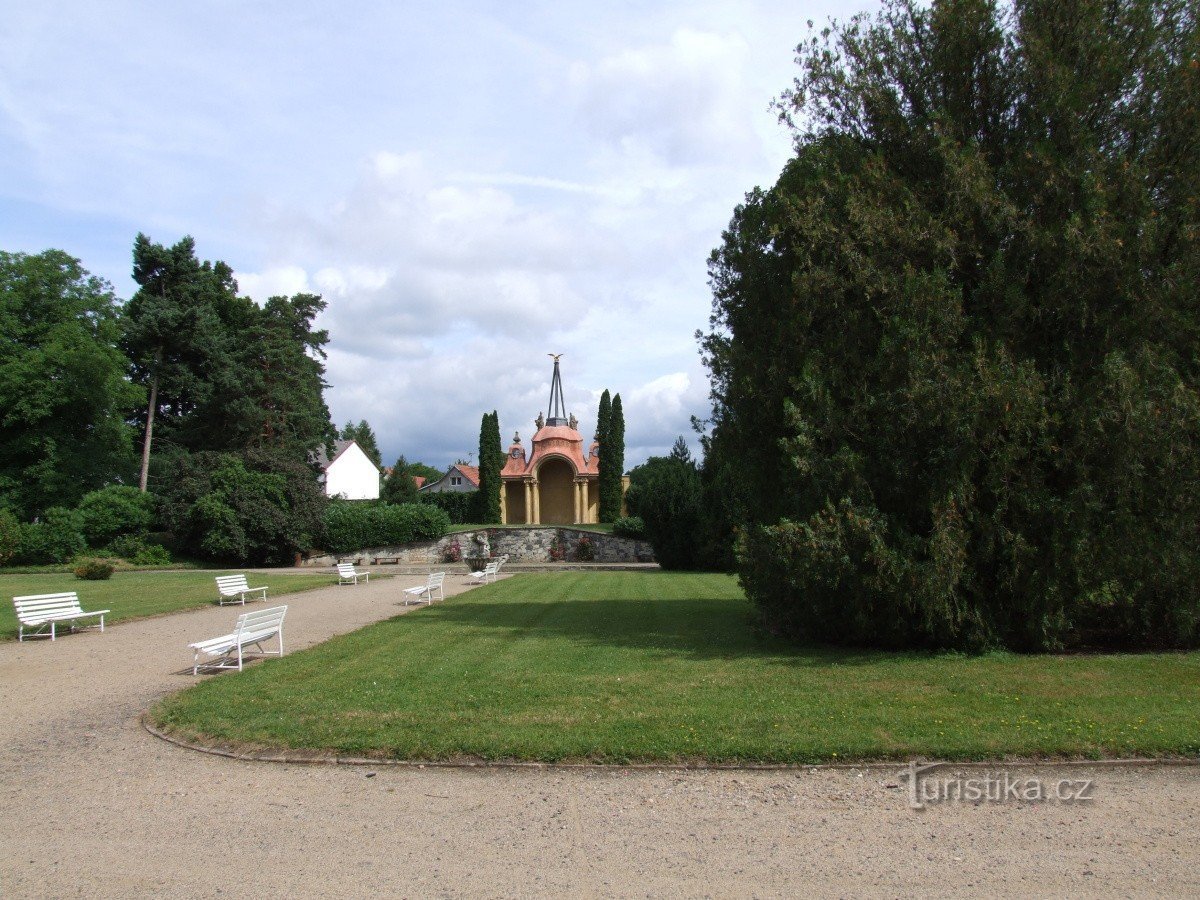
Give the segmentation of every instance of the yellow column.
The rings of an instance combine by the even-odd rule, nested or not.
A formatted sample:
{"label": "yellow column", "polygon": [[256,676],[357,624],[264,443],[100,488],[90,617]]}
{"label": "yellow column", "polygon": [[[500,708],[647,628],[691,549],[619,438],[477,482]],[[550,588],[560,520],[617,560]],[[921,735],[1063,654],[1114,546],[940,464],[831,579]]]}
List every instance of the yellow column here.
{"label": "yellow column", "polygon": [[501,482],[500,501],[500,508],[501,522],[504,524],[509,524],[507,513],[507,504],[506,500],[507,496],[507,483],[502,480]]}
{"label": "yellow column", "polygon": [[573,494],[574,512],[573,523],[578,525],[581,521],[580,512],[580,485],[577,480],[573,482]]}
{"label": "yellow column", "polygon": [[533,483],[533,510],[534,508],[533,524],[541,524],[540,515],[540,484],[536,479]]}
{"label": "yellow column", "polygon": [[524,510],[525,524],[533,524],[532,483],[528,481],[524,481],[524,491],[525,503]]}

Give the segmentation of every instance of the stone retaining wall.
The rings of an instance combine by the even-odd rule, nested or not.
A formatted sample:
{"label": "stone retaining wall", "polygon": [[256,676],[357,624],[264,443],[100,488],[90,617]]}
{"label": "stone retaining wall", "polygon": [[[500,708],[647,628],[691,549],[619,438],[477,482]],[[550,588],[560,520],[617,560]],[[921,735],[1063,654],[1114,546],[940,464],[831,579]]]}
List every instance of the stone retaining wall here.
{"label": "stone retaining wall", "polygon": [[450,534],[437,541],[411,543],[394,547],[370,548],[337,556],[328,555],[308,557],[300,565],[314,567],[329,567],[342,560],[348,560],[360,565],[370,565],[376,558],[397,559],[401,565],[431,565],[445,561],[445,552],[455,539],[459,542],[464,558],[476,555],[481,545],[476,540],[476,535],[486,535],[493,555],[509,555],[510,560],[518,562],[546,562],[550,560],[550,545],[558,536],[567,547],[566,562],[576,561],[575,547],[581,537],[587,537],[592,543],[595,563],[654,563],[655,559],[652,548],[647,542],[563,526],[537,526],[527,528],[501,528]]}

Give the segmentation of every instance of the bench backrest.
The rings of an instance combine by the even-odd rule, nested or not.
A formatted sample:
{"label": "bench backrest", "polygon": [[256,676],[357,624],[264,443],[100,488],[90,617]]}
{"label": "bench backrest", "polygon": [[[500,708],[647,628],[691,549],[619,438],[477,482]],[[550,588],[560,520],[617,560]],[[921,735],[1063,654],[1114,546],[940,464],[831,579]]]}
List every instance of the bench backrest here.
{"label": "bench backrest", "polygon": [[241,634],[278,631],[282,625],[288,606],[282,606],[242,613],[237,620],[236,633]]}
{"label": "bench backrest", "polygon": [[355,569],[354,564],[350,563],[338,563],[337,568],[340,576],[346,577],[358,574]]}
{"label": "bench backrest", "polygon": [[245,574],[221,576],[216,576],[216,581],[219,591],[223,595],[232,595],[249,590],[247,579]]}
{"label": "bench backrest", "polygon": [[442,586],[445,578],[446,572],[439,572],[437,573],[431,573],[428,578],[427,585],[428,588],[438,588]]}
{"label": "bench backrest", "polygon": [[76,592],[20,596],[12,598],[18,620],[25,623],[44,617],[83,612]]}
{"label": "bench backrest", "polygon": [[494,575],[498,573],[501,564],[499,560],[488,563],[484,569],[484,575]]}

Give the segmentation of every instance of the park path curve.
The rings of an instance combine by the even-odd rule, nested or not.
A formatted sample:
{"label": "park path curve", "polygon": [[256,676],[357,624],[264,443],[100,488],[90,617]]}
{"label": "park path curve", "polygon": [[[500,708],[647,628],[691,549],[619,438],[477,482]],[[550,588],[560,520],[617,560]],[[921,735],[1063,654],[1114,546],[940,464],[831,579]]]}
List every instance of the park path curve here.
{"label": "park path curve", "polygon": [[[910,809],[895,771],[888,768],[740,771],[593,769],[466,769],[275,764],[224,758],[182,749],[147,734],[138,719],[158,698],[193,683],[186,643],[228,631],[240,606],[176,613],[49,641],[0,643],[0,897],[19,897],[494,896],[795,896],[1200,895],[1200,767],[1039,767],[1011,772],[1016,777],[1095,779],[1095,798],[1090,804],[947,804],[919,811]],[[403,611],[401,589],[413,580],[402,578],[287,595],[289,653]]]}

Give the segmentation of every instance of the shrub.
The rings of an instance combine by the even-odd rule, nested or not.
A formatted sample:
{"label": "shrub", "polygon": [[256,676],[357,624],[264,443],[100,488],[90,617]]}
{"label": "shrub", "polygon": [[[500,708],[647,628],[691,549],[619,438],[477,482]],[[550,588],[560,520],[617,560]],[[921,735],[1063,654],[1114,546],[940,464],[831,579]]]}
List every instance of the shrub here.
{"label": "shrub", "polygon": [[151,526],[154,514],[154,497],[135,488],[121,485],[111,485],[84,495],[77,508],[83,533],[90,547],[102,547],[122,536],[144,534]]}
{"label": "shrub", "polygon": [[550,561],[563,561],[566,557],[567,550],[566,543],[562,540],[561,536],[556,535],[552,540],[548,550]]}
{"label": "shrub", "polygon": [[276,451],[252,450],[237,454],[207,452],[183,455],[173,461],[172,477],[161,495],[161,515],[165,528],[175,536],[182,551],[224,562],[291,564],[296,553],[318,546],[322,538],[322,513],[328,502],[320,491],[310,467]]}
{"label": "shrub", "polygon": [[106,560],[94,558],[84,558],[77,561],[74,570],[74,574],[76,578],[87,580],[105,580],[110,579],[114,571],[114,566]]}
{"label": "shrub", "polygon": [[450,526],[449,518],[445,512],[429,503],[363,506],[352,501],[330,503],[324,518],[326,537],[326,549],[333,553],[344,553],[372,547],[397,545],[416,541],[435,540],[443,536]]}
{"label": "shrub", "polygon": [[85,547],[86,543],[80,528],[79,516],[73,511],[60,507],[50,507],[37,523],[22,524],[20,547],[18,558],[20,562],[36,564],[53,563],[65,563],[77,556]]}
{"label": "shrub", "polygon": [[473,510],[473,492],[437,492],[435,493],[418,493],[418,502],[434,506],[445,512],[449,517],[449,523],[454,525],[470,523]]}
{"label": "shrub", "polygon": [[638,516],[623,516],[616,519],[613,524],[613,534],[620,537],[640,540],[645,538],[645,524],[642,518]]}
{"label": "shrub", "polygon": [[594,542],[586,536],[582,536],[576,541],[575,552],[576,561],[589,562],[595,560],[595,551]]}
{"label": "shrub", "polygon": [[463,553],[461,545],[456,537],[446,548],[443,555],[444,562],[460,562],[463,557]]}
{"label": "shrub", "polygon": [[15,516],[9,511],[5,509],[0,509],[0,566],[4,565],[17,556],[21,546],[21,527]]}
{"label": "shrub", "polygon": [[701,565],[697,548],[701,508],[701,486],[698,472],[692,462],[669,457],[653,457],[635,471],[637,476],[626,495],[626,501],[631,513],[641,518],[644,524],[645,537],[651,544],[660,565],[665,569],[695,569]]}
{"label": "shrub", "polygon": [[172,561],[171,555],[164,546],[154,544],[148,544],[136,553],[128,560],[138,566],[163,565],[169,565]]}

